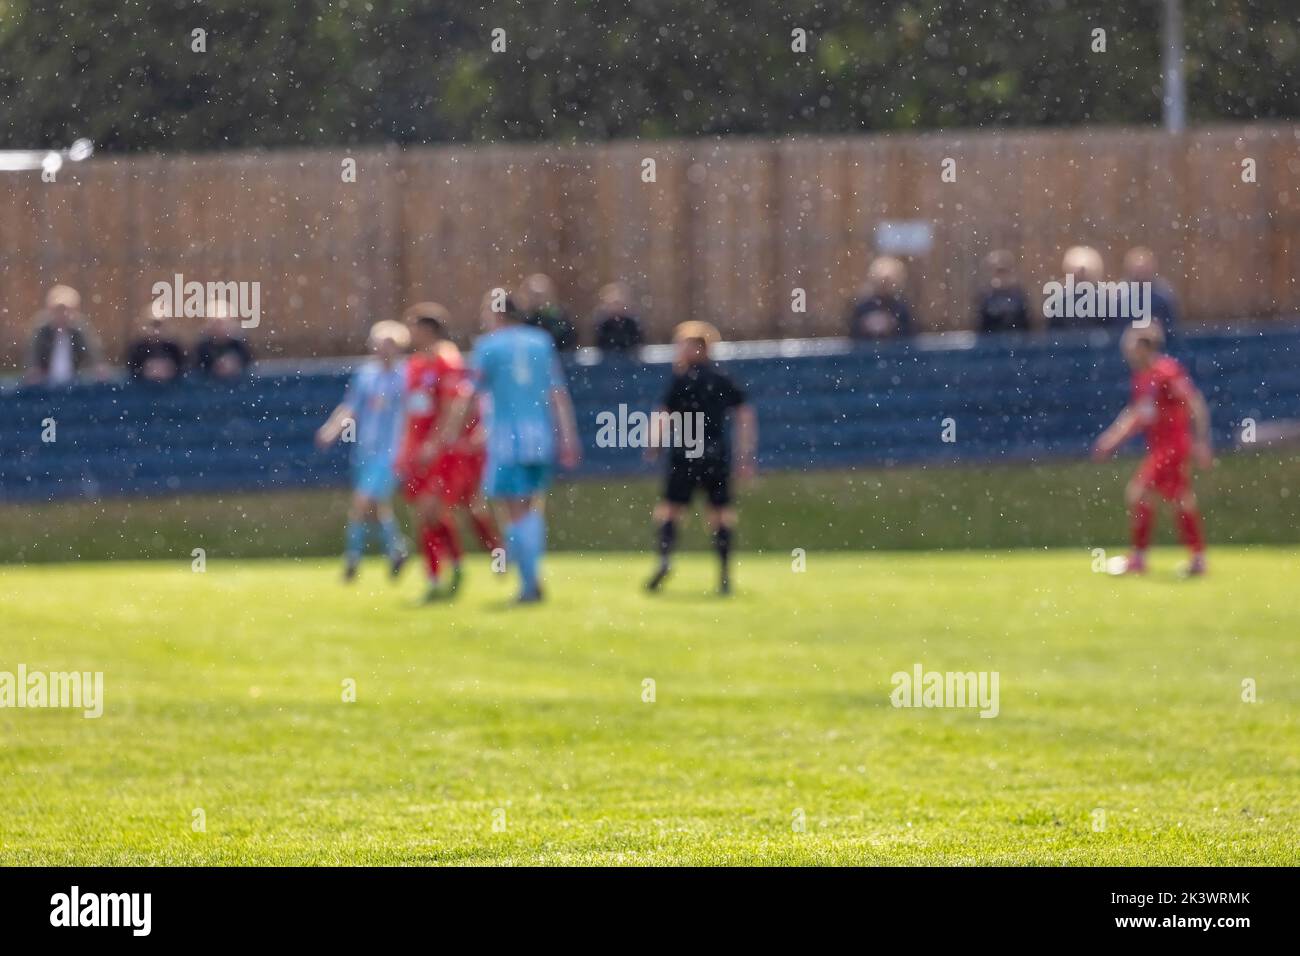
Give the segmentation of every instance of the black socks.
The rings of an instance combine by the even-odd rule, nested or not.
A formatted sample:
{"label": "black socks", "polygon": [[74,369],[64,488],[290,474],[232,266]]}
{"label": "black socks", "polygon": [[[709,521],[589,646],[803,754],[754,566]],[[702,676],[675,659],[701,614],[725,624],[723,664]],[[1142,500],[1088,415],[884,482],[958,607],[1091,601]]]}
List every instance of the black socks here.
{"label": "black socks", "polygon": [[733,532],[731,528],[723,526],[715,530],[714,541],[724,575],[728,570],[731,548],[733,541]]}
{"label": "black socks", "polygon": [[676,527],[675,522],[670,520],[662,523],[658,530],[658,551],[661,565],[667,566],[676,541]]}

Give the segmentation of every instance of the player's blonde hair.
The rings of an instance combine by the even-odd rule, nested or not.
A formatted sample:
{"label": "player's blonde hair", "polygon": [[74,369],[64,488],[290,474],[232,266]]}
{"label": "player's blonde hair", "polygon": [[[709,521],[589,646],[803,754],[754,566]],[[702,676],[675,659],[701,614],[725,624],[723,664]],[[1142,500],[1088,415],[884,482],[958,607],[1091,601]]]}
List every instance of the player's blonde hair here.
{"label": "player's blonde hair", "polygon": [[710,323],[696,320],[691,320],[679,324],[675,329],[673,335],[673,341],[678,342],[689,340],[698,340],[703,342],[707,348],[721,341],[721,336],[717,328]]}
{"label": "player's blonde hair", "polygon": [[410,334],[407,326],[400,322],[393,320],[381,320],[372,326],[369,333],[368,340],[371,344],[377,344],[385,340],[393,342],[398,348],[404,350],[410,346]]}
{"label": "player's blonde hair", "polygon": [[450,327],[452,319],[449,310],[438,302],[424,301],[409,306],[403,313],[403,322],[409,325],[423,318],[436,320],[445,329]]}

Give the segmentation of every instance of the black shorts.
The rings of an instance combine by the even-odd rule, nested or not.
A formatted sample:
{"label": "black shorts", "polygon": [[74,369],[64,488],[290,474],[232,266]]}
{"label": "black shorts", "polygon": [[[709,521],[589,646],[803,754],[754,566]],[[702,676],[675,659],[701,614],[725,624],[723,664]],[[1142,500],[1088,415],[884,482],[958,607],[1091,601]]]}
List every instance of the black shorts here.
{"label": "black shorts", "polygon": [[701,458],[697,459],[673,458],[670,462],[663,498],[673,504],[684,505],[689,504],[697,487],[703,488],[711,505],[715,507],[723,507],[731,504],[730,473],[730,461],[718,458]]}

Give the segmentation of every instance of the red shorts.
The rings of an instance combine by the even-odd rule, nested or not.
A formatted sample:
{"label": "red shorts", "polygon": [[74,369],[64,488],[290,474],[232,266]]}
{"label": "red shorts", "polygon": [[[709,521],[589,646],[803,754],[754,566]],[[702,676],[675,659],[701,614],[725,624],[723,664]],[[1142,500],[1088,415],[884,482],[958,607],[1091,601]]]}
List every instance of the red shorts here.
{"label": "red shorts", "polygon": [[451,506],[468,505],[477,497],[482,482],[486,456],[481,452],[468,453],[446,452],[437,457],[430,465],[405,473],[404,496],[412,501],[430,494],[436,495],[443,503]]}
{"label": "red shorts", "polygon": [[1136,477],[1143,486],[1154,490],[1167,500],[1177,499],[1190,489],[1189,449],[1172,447],[1151,449],[1139,467]]}

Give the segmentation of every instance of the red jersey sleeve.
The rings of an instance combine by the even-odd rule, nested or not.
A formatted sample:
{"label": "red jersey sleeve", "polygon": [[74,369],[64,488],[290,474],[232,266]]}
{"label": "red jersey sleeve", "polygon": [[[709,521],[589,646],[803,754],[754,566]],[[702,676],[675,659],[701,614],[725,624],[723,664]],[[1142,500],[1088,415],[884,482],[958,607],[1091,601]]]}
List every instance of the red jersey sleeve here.
{"label": "red jersey sleeve", "polygon": [[1159,372],[1159,379],[1162,390],[1167,395],[1169,400],[1181,403],[1185,403],[1190,399],[1193,388],[1190,378],[1185,369],[1178,361],[1167,357],[1167,361],[1162,363]]}

